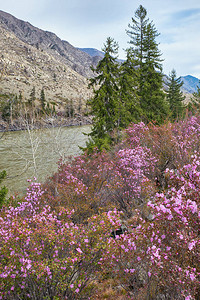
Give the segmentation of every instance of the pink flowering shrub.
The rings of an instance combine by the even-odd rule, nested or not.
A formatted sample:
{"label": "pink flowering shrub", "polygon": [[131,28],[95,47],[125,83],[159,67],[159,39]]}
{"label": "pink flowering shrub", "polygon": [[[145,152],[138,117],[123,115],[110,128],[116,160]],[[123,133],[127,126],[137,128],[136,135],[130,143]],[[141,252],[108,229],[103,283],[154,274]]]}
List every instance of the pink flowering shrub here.
{"label": "pink flowering shrub", "polygon": [[115,216],[118,215],[117,210],[114,214],[110,212],[91,217],[88,221],[87,226],[80,225],[78,226],[73,223],[71,219],[71,213],[66,208],[62,208],[59,212],[53,214],[49,206],[45,206],[41,209],[37,209],[42,193],[38,184],[34,183],[31,187],[25,200],[18,208],[6,210],[0,220],[1,231],[0,232],[0,259],[1,263],[0,268],[0,299],[54,299],[55,296],[59,299],[74,299],[81,298],[82,294],[90,296],[92,286],[87,290],[88,286],[91,281],[95,279],[100,267],[99,262],[101,258],[112,228],[119,224]]}
{"label": "pink flowering shrub", "polygon": [[[156,181],[159,187],[164,189],[167,184],[164,175],[166,168],[177,169],[188,163],[190,163],[191,159],[191,155],[195,153],[196,150],[199,154],[200,142],[200,116],[199,115],[174,123],[167,123],[159,127],[151,124],[148,126],[146,126],[142,123],[136,125],[132,124],[129,128],[126,129],[126,138],[124,139],[122,147],[134,148],[139,145],[140,146],[150,148],[152,156],[154,156],[157,162],[154,166],[156,172]],[[155,181],[155,177],[150,179]]]}
{"label": "pink flowering shrub", "polygon": [[[114,207],[130,216],[135,207],[143,205],[151,196],[155,194],[155,183],[149,179],[155,172],[155,164],[156,160],[147,147],[138,146],[133,149],[126,148],[117,150],[113,153],[108,153],[104,152],[98,153],[93,153],[90,158],[86,155],[78,157],[70,163],[59,165],[59,171],[50,183],[51,187],[45,195],[49,200],[50,205],[55,208],[55,205],[63,205],[75,210],[74,218],[79,222],[88,217],[94,213],[98,213],[99,208],[106,210]],[[57,196],[52,199],[52,190],[56,187],[57,191]]]}
{"label": "pink flowering shrub", "polygon": [[106,186],[110,192],[109,196],[112,202],[129,217],[132,215],[134,208],[141,206],[145,203],[147,198],[151,198],[155,191],[155,184],[148,179],[148,175],[154,172],[154,165],[156,160],[151,154],[150,150],[145,147],[138,146],[133,149],[126,148],[116,152],[116,158],[115,163],[113,167],[112,173],[112,177],[106,182]]}
{"label": "pink flowering shrub", "polygon": [[[25,198],[15,206],[3,207],[0,213],[0,299],[106,299],[160,299],[200,299],[200,269],[199,265],[200,257],[199,223],[200,217],[199,205],[200,199],[200,116],[196,116],[174,124],[169,123],[158,127],[151,124],[147,126],[143,123],[131,125],[125,132],[123,141],[110,152],[95,152],[89,156],[84,154],[66,163],[60,162],[58,172],[43,185],[32,182]],[[114,239],[111,231],[119,229],[125,222],[127,229]],[[102,285],[112,290],[109,295],[102,291]],[[109,284],[112,279],[113,287]]]}
{"label": "pink flowering shrub", "polygon": [[45,198],[53,209],[59,206],[66,206],[71,209],[74,209],[73,220],[77,223],[81,223],[93,214],[99,212],[99,207],[101,210],[109,210],[112,206],[107,192],[106,183],[112,175],[113,163],[109,154],[105,152],[100,153],[94,153],[89,158],[87,155],[83,155],[74,159],[71,163],[64,164],[60,163],[58,172],[48,183],[48,188],[45,194]]}
{"label": "pink flowering shrub", "polygon": [[154,298],[157,293],[169,294],[169,299],[198,299],[200,282],[200,267],[199,263],[200,255],[199,251],[200,247],[199,231],[200,225],[200,212],[199,208],[200,198],[200,157],[194,156],[191,164],[184,166],[179,171],[167,170],[166,174],[169,178],[170,185],[167,191],[163,193],[157,193],[153,201],[148,203],[154,216],[153,222],[146,221],[140,217],[139,211],[137,215],[138,226],[135,228],[130,226],[129,233],[122,235],[114,240],[110,240],[110,247],[109,258],[105,255],[105,262],[107,259],[111,262],[110,267],[115,271],[115,275],[121,285],[134,296],[133,299],[140,299],[141,286],[144,299]]}

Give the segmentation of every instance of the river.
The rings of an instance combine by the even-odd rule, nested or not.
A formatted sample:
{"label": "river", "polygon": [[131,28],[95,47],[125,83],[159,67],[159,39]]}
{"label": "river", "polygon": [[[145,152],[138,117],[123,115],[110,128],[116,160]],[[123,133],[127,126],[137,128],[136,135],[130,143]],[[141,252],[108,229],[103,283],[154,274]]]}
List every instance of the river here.
{"label": "river", "polygon": [[84,147],[88,137],[82,133],[89,133],[91,128],[89,125],[84,126],[62,127],[48,129],[42,129],[29,131],[24,131],[6,132],[0,140],[0,171],[6,170],[7,174],[7,179],[5,179],[1,185],[6,185],[9,189],[9,195],[16,193],[20,195],[24,193],[26,188],[28,185],[27,179],[31,179],[36,176],[38,182],[44,182],[47,177],[54,173],[57,169],[57,163],[60,158],[67,159],[67,157],[77,155],[81,153],[79,146]]}

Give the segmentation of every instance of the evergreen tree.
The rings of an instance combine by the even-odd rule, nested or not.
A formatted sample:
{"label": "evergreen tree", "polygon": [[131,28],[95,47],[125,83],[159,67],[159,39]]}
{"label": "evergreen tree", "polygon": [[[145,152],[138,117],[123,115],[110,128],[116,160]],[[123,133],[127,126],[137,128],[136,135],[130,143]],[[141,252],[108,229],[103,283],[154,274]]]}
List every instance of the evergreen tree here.
{"label": "evergreen tree", "polygon": [[132,122],[137,122],[140,120],[142,112],[141,110],[139,98],[137,94],[138,80],[138,73],[137,69],[132,67],[135,62],[133,61],[131,56],[129,50],[127,50],[127,59],[120,65],[119,74],[119,103],[118,101],[119,107],[119,115],[121,128],[125,128]]}
{"label": "evergreen tree", "polygon": [[168,89],[167,94],[167,99],[170,107],[171,115],[171,119],[174,120],[182,116],[184,109],[184,105],[183,101],[185,100],[185,95],[184,97],[182,90],[181,92],[181,88],[183,84],[180,77],[178,78],[177,79],[176,73],[177,72],[173,69],[169,75]]}
{"label": "evergreen tree", "polygon": [[193,94],[194,100],[195,98],[197,102],[200,102],[200,79],[199,81],[199,85],[197,87],[197,92],[194,92]]}
{"label": "evergreen tree", "polygon": [[45,112],[46,102],[45,97],[44,88],[42,88],[40,96],[40,100],[41,106],[43,113]]}
{"label": "evergreen tree", "polygon": [[22,92],[20,90],[19,97],[19,103],[21,104],[23,99]]}
{"label": "evergreen tree", "polygon": [[2,109],[2,117],[5,121],[9,121],[12,126],[13,124],[13,119],[17,117],[19,113],[19,107],[18,109],[19,104],[18,97],[13,95],[14,96],[10,96],[9,100],[5,103]]}
{"label": "evergreen tree", "polygon": [[33,87],[33,89],[31,91],[30,96],[28,101],[29,105],[33,106],[34,103],[36,99],[36,94],[35,87]]}
{"label": "evergreen tree", "polygon": [[197,92],[194,92],[193,94],[193,98],[192,96],[191,100],[187,106],[188,110],[194,114],[195,114],[195,113],[200,111],[200,79],[199,81],[199,85],[197,87]]}
{"label": "evergreen tree", "polygon": [[131,50],[133,57],[134,55],[134,60],[137,66],[141,69],[143,65],[146,49],[145,42],[146,44],[145,32],[148,22],[149,24],[149,20],[147,17],[147,11],[141,4],[137,10],[136,10],[135,14],[135,18],[136,19],[132,18],[132,23],[128,24],[129,30],[126,30],[127,35],[131,38],[130,39],[129,43],[131,46],[129,50],[130,52]]}
{"label": "evergreen tree", "polygon": [[136,19],[132,18],[132,24],[129,24],[129,30],[127,30],[127,33],[130,38],[129,42],[131,46],[129,50],[133,58],[132,61],[134,62],[132,67],[138,70],[138,77],[139,85],[138,83],[137,93],[140,99],[140,104],[142,111],[142,117],[144,121],[148,121],[153,120],[159,123],[167,116],[168,112],[168,108],[162,86],[163,82],[162,65],[161,53],[158,48],[158,44],[156,41],[157,36],[159,35],[153,23],[148,20],[147,15],[147,11],[141,4],[135,13],[135,18]]}
{"label": "evergreen tree", "polygon": [[91,79],[89,86],[93,86],[94,97],[88,101],[88,105],[90,106],[91,110],[91,114],[94,116],[93,121],[92,131],[89,135],[91,139],[87,146],[89,147],[96,146],[100,149],[103,147],[107,149],[113,140],[112,131],[119,126],[119,109],[118,100],[119,90],[118,86],[119,66],[116,60],[116,56],[118,52],[118,45],[113,39],[109,37],[106,42],[102,50],[105,54],[103,59],[98,63],[97,68],[92,70],[95,71],[97,75],[96,77]]}
{"label": "evergreen tree", "polygon": [[[4,186],[0,188],[0,209],[1,209],[6,200],[6,196],[8,192],[8,188],[5,186]],[[7,175],[5,170],[4,170],[0,172],[0,183],[6,178],[6,174]]]}

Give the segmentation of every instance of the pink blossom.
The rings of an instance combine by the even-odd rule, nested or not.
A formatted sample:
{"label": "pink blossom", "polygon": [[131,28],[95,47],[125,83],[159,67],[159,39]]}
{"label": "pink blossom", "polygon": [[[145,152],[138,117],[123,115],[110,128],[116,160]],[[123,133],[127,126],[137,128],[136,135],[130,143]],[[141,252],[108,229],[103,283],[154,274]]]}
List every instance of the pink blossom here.
{"label": "pink blossom", "polygon": [[188,246],[189,250],[192,250],[196,243],[196,241],[193,241],[189,243]]}
{"label": "pink blossom", "polygon": [[196,278],[195,277],[194,273],[190,273],[190,278],[192,281]]}
{"label": "pink blossom", "polygon": [[126,273],[129,273],[129,269],[124,269],[125,274]]}
{"label": "pink blossom", "polygon": [[31,264],[29,264],[25,267],[29,270],[31,268]]}
{"label": "pink blossom", "polygon": [[80,253],[83,253],[81,249],[79,247],[75,249]]}

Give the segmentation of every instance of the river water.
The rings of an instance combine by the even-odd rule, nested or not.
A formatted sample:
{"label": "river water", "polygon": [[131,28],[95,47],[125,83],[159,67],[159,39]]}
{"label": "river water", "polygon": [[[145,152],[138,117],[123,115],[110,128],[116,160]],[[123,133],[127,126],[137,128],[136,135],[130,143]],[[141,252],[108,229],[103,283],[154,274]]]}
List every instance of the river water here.
{"label": "river water", "polygon": [[27,180],[36,177],[38,182],[44,182],[46,178],[53,174],[57,169],[57,163],[60,158],[66,159],[70,156],[75,156],[81,153],[79,146],[84,147],[88,137],[82,133],[89,133],[91,128],[91,127],[87,125],[85,126],[61,127],[57,128],[33,130],[29,132],[25,131],[6,132],[0,140],[0,171],[6,170],[7,174],[7,179],[5,179],[1,185],[6,185],[9,189],[9,195],[16,193],[20,195],[24,193],[28,184]]}

